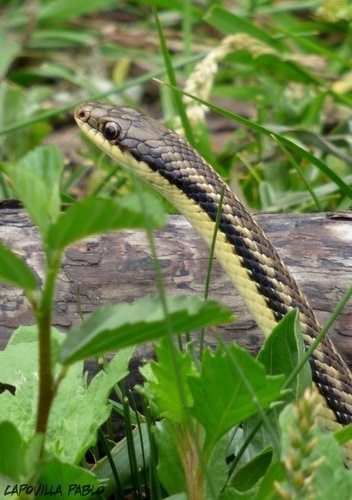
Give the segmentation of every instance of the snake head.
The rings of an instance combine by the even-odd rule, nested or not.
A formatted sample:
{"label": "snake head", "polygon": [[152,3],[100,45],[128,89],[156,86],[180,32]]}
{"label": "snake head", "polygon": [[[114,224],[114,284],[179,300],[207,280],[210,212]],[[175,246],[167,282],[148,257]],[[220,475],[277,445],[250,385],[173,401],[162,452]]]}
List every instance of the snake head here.
{"label": "snake head", "polygon": [[166,136],[173,133],[159,122],[145,115],[141,112],[133,108],[112,106],[94,102],[88,102],[80,105],[75,109],[74,116],[77,123],[81,130],[89,136],[94,134],[94,142],[109,154],[111,154],[111,146],[116,146],[124,151],[128,151],[139,160],[145,161],[148,154],[155,158],[160,155],[160,151],[155,151],[153,155],[153,150],[158,150],[164,143]]}

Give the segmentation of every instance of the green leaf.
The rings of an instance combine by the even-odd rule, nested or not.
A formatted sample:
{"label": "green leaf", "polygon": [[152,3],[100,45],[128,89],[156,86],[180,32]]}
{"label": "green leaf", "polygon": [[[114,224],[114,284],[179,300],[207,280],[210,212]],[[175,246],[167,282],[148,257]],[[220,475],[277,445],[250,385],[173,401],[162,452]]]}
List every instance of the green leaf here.
{"label": "green leaf", "polygon": [[[45,443],[45,449],[64,461],[72,463],[79,463],[87,449],[95,443],[98,428],[105,422],[109,415],[111,409],[108,399],[112,387],[128,374],[128,364],[134,348],[129,348],[118,353],[110,363],[105,371],[100,371],[87,386],[86,376],[83,372],[83,363],[78,363],[69,367],[66,375],[59,388],[51,409]],[[15,397],[7,391],[0,394],[0,404],[1,410],[0,421],[10,420],[20,432],[23,439],[28,440],[34,435],[37,411],[38,389],[38,336],[36,327],[20,327],[13,334],[5,350],[0,352],[1,382],[10,384],[16,387]],[[52,328],[52,359],[56,377],[62,368],[57,362],[58,347],[67,336]]]}
{"label": "green leaf", "polygon": [[35,290],[37,287],[36,277],[24,261],[23,261],[15,254],[11,250],[7,248],[0,242],[0,280],[25,290]]}
{"label": "green leaf", "polygon": [[155,410],[156,416],[163,416],[167,418],[172,422],[182,424],[186,424],[189,413],[189,408],[192,404],[193,400],[188,384],[188,378],[190,375],[197,376],[197,371],[192,359],[190,353],[182,353],[175,349],[172,353],[172,348],[167,341],[162,340],[159,345],[155,346],[155,352],[157,357],[157,361],[152,361],[139,369],[145,380],[144,386],[138,389],[146,396],[149,403]]}
{"label": "green leaf", "polygon": [[352,440],[352,424],[348,424],[340,429],[334,433],[334,436],[337,441],[340,445],[346,443],[350,440]]}
{"label": "green leaf", "polygon": [[271,448],[267,448],[257,455],[243,466],[239,468],[234,477],[230,483],[233,487],[239,491],[244,492],[254,487],[258,482],[265,474],[270,464],[272,459],[273,453]]}
{"label": "green leaf", "polygon": [[[175,443],[177,438],[181,439],[182,434],[180,428],[175,427],[169,420],[165,419],[157,423],[154,429],[154,434],[158,451],[158,477],[166,490],[170,495],[180,493],[187,491],[187,486],[185,473],[177,446],[180,443]],[[173,474],[169,474],[171,470]]]}
{"label": "green leaf", "polygon": [[23,203],[31,217],[38,227],[44,238],[50,225],[56,221],[60,212],[60,181],[64,165],[58,149],[52,146],[46,146],[44,147],[39,147],[29,153],[17,164],[3,165],[2,169],[10,180],[19,198]]}
{"label": "green leaf", "polygon": [[[27,444],[21,436],[18,430],[11,422],[1,422],[0,427],[0,438],[1,442],[0,455],[0,490],[4,496],[20,498],[33,498],[34,488],[36,488],[34,497],[43,500],[53,495],[65,498],[76,496],[86,496],[90,493],[97,492],[103,493],[104,489],[93,474],[87,470],[61,461],[54,457],[47,456],[40,460],[40,452],[43,439],[42,435],[34,435]],[[87,494],[82,495],[83,491]]]}
{"label": "green leaf", "polygon": [[69,0],[55,0],[40,5],[39,13],[38,15],[40,21],[49,21],[57,23],[59,21],[67,21],[90,12],[99,10],[108,9],[116,5],[113,0],[77,0],[73,3]]}
{"label": "green leaf", "polygon": [[[258,361],[266,367],[267,373],[271,375],[284,374],[287,378],[302,360],[305,353],[305,349],[299,321],[299,312],[295,309],[287,314],[280,322],[265,341],[257,357]],[[305,389],[311,385],[312,381],[311,369],[308,363],[305,363],[292,385],[294,395],[296,400],[302,395]]]}
{"label": "green leaf", "polygon": [[62,249],[74,242],[90,235],[113,230],[143,228],[146,226],[146,221],[152,228],[161,227],[166,223],[166,215],[159,200],[155,196],[145,193],[143,196],[142,204],[139,196],[135,194],[129,196],[118,200],[103,198],[89,197],[67,209],[50,228],[47,238],[47,242],[51,248]]}
{"label": "green leaf", "polygon": [[[50,130],[49,123],[34,121],[34,110],[41,106],[42,102],[38,103],[38,90],[36,89],[32,92],[28,87],[24,88],[19,86],[11,85],[4,78],[0,82],[0,129],[12,128],[2,139],[2,158],[7,158],[8,162],[15,163],[31,150],[34,149]],[[30,116],[32,122],[25,129],[17,130],[10,127],[14,122],[23,123],[27,121]],[[7,49],[8,47],[9,39],[5,41]],[[3,46],[0,40],[1,47]]]}
{"label": "green leaf", "polygon": [[[4,23],[0,28],[0,45],[7,48],[4,50],[0,59],[0,72],[1,80],[5,80],[7,72],[13,62],[19,55],[21,51],[21,45],[19,41],[15,39],[9,31],[7,26]],[[5,109],[1,107],[2,111]]]}
{"label": "green leaf", "polygon": [[86,451],[96,443],[98,429],[109,417],[111,409],[108,399],[113,386],[128,375],[128,365],[135,347],[129,347],[118,352],[110,362],[105,370],[98,371],[88,386],[81,362],[70,367],[67,375],[60,385],[50,413],[47,448],[64,461],[77,464],[83,459]]}
{"label": "green leaf", "polygon": [[[26,444],[23,440],[19,432],[11,422],[5,421],[7,422],[0,422],[0,440],[1,444],[0,453],[0,491],[4,491],[5,484],[10,482],[10,480],[15,482],[19,480],[25,468],[25,456]],[[7,453],[3,453],[5,449]]]}
{"label": "green leaf", "polygon": [[[286,379],[284,387],[292,389],[283,394],[281,399],[282,403],[287,403],[300,397],[306,388],[311,386],[312,378],[309,363],[306,362],[296,376],[292,378],[293,371],[297,369],[305,355],[305,349],[299,323],[299,315],[297,310],[293,310],[284,317],[265,341],[263,346],[256,359],[264,365],[268,374],[271,375],[283,374]],[[256,454],[264,448],[273,445],[272,437],[268,433],[265,428],[261,427],[252,439],[247,450]],[[267,414],[268,422],[270,422],[272,431],[276,433],[279,439],[279,428],[278,419],[284,405],[279,405],[273,407]],[[246,436],[249,436],[257,426],[261,415],[257,415],[252,418],[248,419],[244,422],[242,427]]]}
{"label": "green leaf", "polygon": [[[40,472],[37,483],[39,485],[47,485],[47,492],[44,487],[35,498],[42,500],[46,500],[49,498],[99,498],[99,493],[104,494],[105,488],[97,479],[94,474],[86,469],[62,461],[55,457],[44,460],[40,468]],[[52,495],[47,494],[52,489]]]}
{"label": "green leaf", "polygon": [[[245,419],[257,413],[259,404],[263,409],[267,407],[273,402],[282,397],[281,390],[284,380],[284,376],[267,376],[263,366],[255,360],[244,350],[232,343],[226,352],[220,346],[213,355],[209,349],[205,351],[202,361],[200,376],[189,378],[189,384],[194,400],[191,412],[203,426],[206,432],[206,440],[208,444],[214,443],[230,429]],[[251,393],[255,394],[255,401]]]}
{"label": "green leaf", "polygon": [[[247,492],[239,492],[235,490],[235,489],[231,487],[227,487],[221,494],[219,497],[219,500],[252,500],[257,497],[256,496],[256,489],[245,491]],[[274,499],[269,499],[272,500]]]}
{"label": "green leaf", "polygon": [[106,305],[96,310],[82,325],[72,328],[62,347],[60,359],[62,363],[68,364],[81,359],[97,356],[103,353],[129,346],[158,339],[168,334],[170,327],[173,334],[177,334],[210,325],[228,322],[232,319],[231,312],[213,301],[204,301],[197,297],[178,296],[167,300],[167,308],[169,317],[165,318],[162,301],[157,298],[146,297],[138,300],[131,304]]}
{"label": "green leaf", "polygon": [[[290,381],[293,372],[301,362],[305,355],[305,349],[299,322],[299,315],[297,310],[293,310],[286,315],[280,322],[265,341],[262,348],[256,359],[265,366],[268,375],[273,375],[284,374],[286,381],[284,387],[291,389],[282,395],[281,402],[287,403],[300,397],[306,388],[311,386],[312,378],[309,363],[306,362],[296,376]],[[261,427],[256,433],[247,449],[251,454],[256,456],[258,452],[273,444],[272,438],[265,428]],[[276,433],[279,440],[279,429],[278,418],[284,404],[272,407],[267,414],[268,422],[270,422],[272,431]],[[260,415],[257,415],[245,421],[242,427],[246,436],[249,436],[257,426],[260,419]]]}
{"label": "green leaf", "polygon": [[260,485],[256,500],[260,500],[264,499],[269,500],[280,500],[283,498],[278,495],[277,489],[275,487],[275,482],[284,480],[285,476],[283,465],[279,462],[275,460],[269,467]]}

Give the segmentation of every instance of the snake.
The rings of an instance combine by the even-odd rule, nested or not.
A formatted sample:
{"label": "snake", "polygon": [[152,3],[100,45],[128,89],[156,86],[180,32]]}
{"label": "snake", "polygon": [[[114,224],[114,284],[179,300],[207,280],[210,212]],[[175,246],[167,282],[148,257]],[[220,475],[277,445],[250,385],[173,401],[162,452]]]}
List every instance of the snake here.
{"label": "snake", "polygon": [[[306,297],[269,239],[244,205],[220,176],[183,137],[160,122],[131,107],[110,105],[97,102],[87,102],[75,107],[74,118],[79,128],[91,141],[123,167],[128,169],[159,192],[184,215],[208,246],[212,245],[215,227],[217,230],[214,254],[240,295],[264,336],[268,336],[286,314],[294,309],[299,310],[299,319],[305,347],[309,348],[321,330],[319,322]],[[319,422],[325,430],[332,432],[352,422],[352,374],[329,337],[325,336],[315,349],[310,359],[313,387],[319,400]],[[352,469],[352,443],[346,442],[343,448],[345,464]]]}

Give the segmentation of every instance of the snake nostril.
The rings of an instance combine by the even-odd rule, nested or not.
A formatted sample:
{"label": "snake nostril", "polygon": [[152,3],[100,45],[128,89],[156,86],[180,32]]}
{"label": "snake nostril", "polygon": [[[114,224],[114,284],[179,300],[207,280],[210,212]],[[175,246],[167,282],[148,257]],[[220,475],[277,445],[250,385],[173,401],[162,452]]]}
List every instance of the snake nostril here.
{"label": "snake nostril", "polygon": [[84,122],[88,121],[89,117],[89,113],[84,107],[78,106],[75,110],[74,115],[75,117]]}

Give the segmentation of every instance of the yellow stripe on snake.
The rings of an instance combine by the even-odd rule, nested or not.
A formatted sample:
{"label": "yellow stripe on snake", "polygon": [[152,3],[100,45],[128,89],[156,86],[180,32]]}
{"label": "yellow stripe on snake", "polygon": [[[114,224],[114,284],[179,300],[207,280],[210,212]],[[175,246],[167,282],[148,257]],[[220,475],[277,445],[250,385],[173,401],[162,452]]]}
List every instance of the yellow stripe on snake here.
{"label": "yellow stripe on snake", "polygon": [[[299,310],[301,328],[306,346],[308,348],[322,329],[306,298],[271,243],[246,209],[220,177],[190,145],[186,140],[157,121],[131,108],[114,106],[91,102],[78,106],[75,111],[75,119],[79,127],[92,141],[121,165],[131,170],[161,193],[185,216],[207,244],[211,245],[221,196],[223,192],[220,220],[214,254],[238,291],[265,337],[271,332],[284,315],[294,308]],[[352,374],[327,336],[315,350],[310,360],[314,384],[320,399],[322,410],[319,415],[320,425],[331,432],[352,421]],[[346,465],[352,468],[352,444],[346,444],[344,448]]]}

